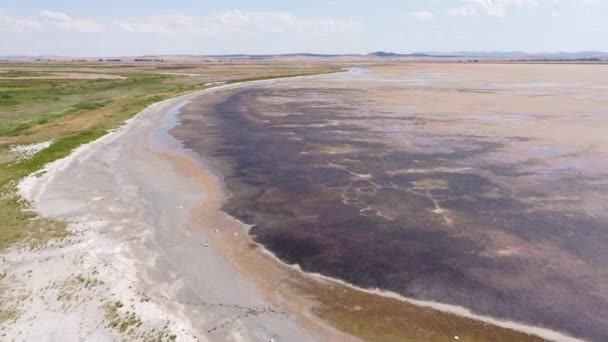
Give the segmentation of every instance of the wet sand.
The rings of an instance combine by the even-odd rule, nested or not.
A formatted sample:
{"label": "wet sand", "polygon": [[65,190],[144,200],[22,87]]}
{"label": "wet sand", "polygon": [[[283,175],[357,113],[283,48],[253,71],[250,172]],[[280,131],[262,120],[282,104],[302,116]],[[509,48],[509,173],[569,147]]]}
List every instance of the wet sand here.
{"label": "wet sand", "polygon": [[[416,65],[376,67],[338,75],[314,77],[224,92],[212,97],[201,97],[182,110],[183,123],[172,132],[188,147],[202,156],[222,175],[231,196],[222,209],[252,226],[251,234],[286,263],[300,265],[305,271],[323,273],[366,288],[383,288],[411,298],[464,306],[480,314],[546,327],[601,342],[605,336],[606,299],[605,232],[606,158],[607,147],[604,135],[607,123],[604,111],[608,95],[602,66],[456,65]],[[350,313],[333,313],[333,321],[349,322],[360,307],[353,305]],[[545,338],[567,339],[564,335]]]}

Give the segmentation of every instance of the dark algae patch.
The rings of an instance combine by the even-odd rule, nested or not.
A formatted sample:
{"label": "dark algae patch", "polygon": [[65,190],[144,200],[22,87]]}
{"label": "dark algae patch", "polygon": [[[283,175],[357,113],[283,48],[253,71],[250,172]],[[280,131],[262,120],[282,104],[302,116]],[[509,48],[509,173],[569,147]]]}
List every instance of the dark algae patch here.
{"label": "dark algae patch", "polygon": [[[252,226],[250,234],[287,263],[300,265],[304,270],[332,276],[363,287],[389,290],[409,297],[464,306],[477,313],[549,328],[598,341],[608,340],[608,302],[605,288],[608,272],[593,267],[608,262],[606,220],[581,214],[575,202],[569,210],[550,206],[552,189],[537,189],[532,186],[524,193],[505,185],[529,173],[528,166],[501,163],[490,156],[509,148],[510,142],[527,143],[520,135],[499,140],[484,134],[453,134],[425,128],[428,123],[451,125],[452,118],[423,115],[383,104],[368,87],[344,86],[343,81],[325,84],[330,77],[319,78],[324,86],[314,86],[303,81],[292,81],[269,86],[240,88],[201,98],[186,107],[181,114],[182,124],[172,132],[190,148],[206,158],[222,173],[231,196],[224,206],[226,212]],[[560,191],[584,191],[589,179],[561,177]],[[531,206],[528,198],[540,198],[541,205]]]}

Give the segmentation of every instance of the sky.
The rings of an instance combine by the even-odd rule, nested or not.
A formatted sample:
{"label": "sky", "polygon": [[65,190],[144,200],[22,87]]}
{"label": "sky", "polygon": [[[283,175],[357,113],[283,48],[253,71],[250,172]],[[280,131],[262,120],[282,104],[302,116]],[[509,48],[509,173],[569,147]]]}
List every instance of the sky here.
{"label": "sky", "polygon": [[86,1],[54,0],[0,0],[0,56],[19,55],[114,56],[153,54],[271,54],[304,52],[315,53],[367,53],[380,50],[404,53],[427,51],[516,51],[539,52],[579,51],[608,51],[608,0],[432,0],[416,1],[394,0],[256,0],[149,0],[145,1],[127,0]]}

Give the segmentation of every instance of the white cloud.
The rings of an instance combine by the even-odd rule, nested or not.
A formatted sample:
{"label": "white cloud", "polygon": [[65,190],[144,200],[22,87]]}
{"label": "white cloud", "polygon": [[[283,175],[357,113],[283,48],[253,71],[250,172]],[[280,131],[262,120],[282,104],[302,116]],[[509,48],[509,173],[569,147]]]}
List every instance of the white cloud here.
{"label": "white cloud", "polygon": [[448,15],[453,16],[483,16],[504,17],[507,12],[512,9],[519,9],[537,6],[540,0],[462,0],[463,4],[448,11]]}
{"label": "white cloud", "polygon": [[91,19],[83,18],[75,18],[65,13],[47,10],[43,10],[36,16],[18,16],[0,13],[0,31],[13,32],[62,31],[91,33],[105,31],[122,31],[130,33],[149,34],[162,34],[166,35],[175,34],[204,35],[240,33],[283,33],[296,32],[318,34],[341,33],[356,31],[364,27],[363,23],[357,20],[325,17],[305,17],[297,16],[287,12],[269,12],[230,10],[206,16],[192,16],[178,13],[119,19],[111,23],[101,23]]}
{"label": "white cloud", "polygon": [[317,34],[323,34],[339,32],[351,32],[362,28],[363,24],[357,20],[319,17],[299,17],[287,12],[265,12],[232,10],[206,16],[192,16],[176,14],[159,15],[136,18],[119,19],[114,22],[115,27],[125,31],[134,33],[171,34],[201,34],[206,35],[240,33],[274,33],[305,32]]}
{"label": "white cloud", "polygon": [[55,21],[68,22],[73,20],[70,16],[64,13],[46,10],[42,10],[40,13],[40,17],[53,21]]}
{"label": "white cloud", "polygon": [[73,18],[66,13],[44,10],[37,15],[33,16],[17,16],[6,14],[0,12],[0,31],[13,32],[43,32],[57,30],[65,32],[81,32],[88,33],[99,32],[103,30],[103,26],[96,21],[91,19],[81,18]]}
{"label": "white cloud", "polygon": [[190,15],[178,12],[140,16],[124,17],[113,20],[94,20],[57,11],[45,10],[33,15],[15,15],[0,10],[0,52],[4,54],[42,54],[101,55],[160,53],[280,53],[303,51],[334,53],[339,45],[358,46],[358,33],[366,27],[362,21],[348,18],[313,16],[302,16],[280,11],[249,11],[233,10],[204,15]]}
{"label": "white cloud", "polygon": [[428,11],[423,10],[421,11],[415,11],[407,13],[407,15],[408,17],[417,19],[422,20],[429,20],[434,19],[435,15],[432,13]]}

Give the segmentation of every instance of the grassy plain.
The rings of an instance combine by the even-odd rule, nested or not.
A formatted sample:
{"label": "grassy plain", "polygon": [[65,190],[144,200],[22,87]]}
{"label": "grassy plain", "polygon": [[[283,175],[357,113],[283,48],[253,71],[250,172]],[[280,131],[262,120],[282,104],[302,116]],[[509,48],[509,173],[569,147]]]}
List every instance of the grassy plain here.
{"label": "grassy plain", "polygon": [[[45,164],[66,156],[76,147],[99,138],[152,103],[208,87],[217,82],[234,82],[337,71],[338,67],[330,65],[272,63],[171,63],[64,63],[44,63],[0,64],[0,142],[0,244],[0,251],[15,243],[27,241],[31,247],[55,238],[64,238],[67,234],[64,224],[39,218],[31,211],[27,210],[28,205],[16,194],[16,185],[23,177],[41,170]],[[52,141],[49,147],[27,157],[14,152],[14,147],[38,143]]]}

